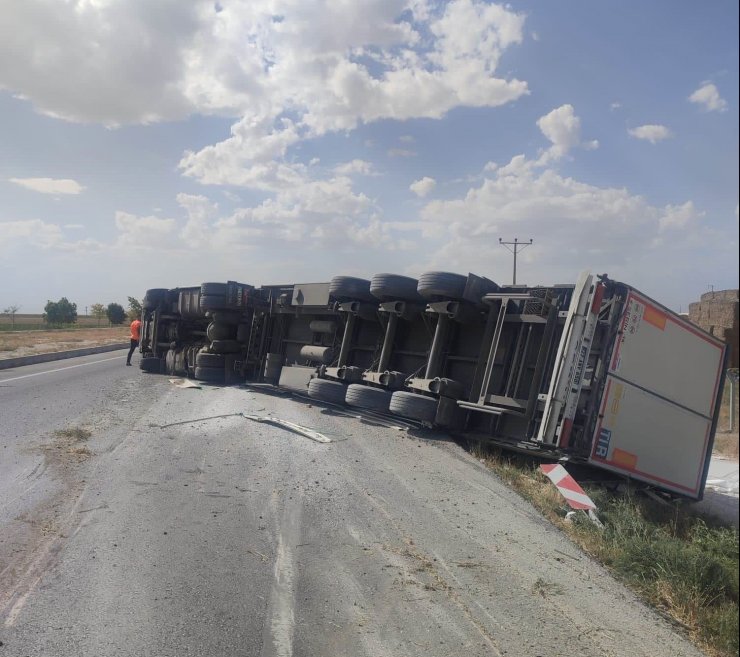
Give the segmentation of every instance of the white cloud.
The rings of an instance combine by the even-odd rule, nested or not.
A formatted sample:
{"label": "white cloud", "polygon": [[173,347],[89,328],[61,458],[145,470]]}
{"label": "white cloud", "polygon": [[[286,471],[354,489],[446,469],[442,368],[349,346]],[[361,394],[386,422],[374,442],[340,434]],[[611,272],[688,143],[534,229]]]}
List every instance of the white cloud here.
{"label": "white cloud", "polygon": [[4,245],[8,245],[13,242],[22,241],[32,245],[46,248],[54,246],[62,242],[62,233],[61,229],[58,225],[45,222],[37,219],[29,220],[10,221],[0,222],[0,229],[2,232]]}
{"label": "white cloud", "polygon": [[387,154],[390,157],[398,157],[407,158],[414,157],[418,154],[415,151],[407,149],[396,148],[388,149]]}
{"label": "white cloud", "polygon": [[84,229],[85,226],[82,224],[78,224],[72,223],[70,224],[66,224],[63,226],[65,229],[76,230]]}
{"label": "white cloud", "polygon": [[415,142],[415,138],[411,135],[403,135],[398,139],[403,143],[413,143]]}
{"label": "white cloud", "polygon": [[76,195],[81,193],[85,188],[76,181],[71,179],[33,178],[10,178],[9,182],[40,193],[58,195]]}
{"label": "white cloud", "polygon": [[381,0],[358,3],[323,0],[308,3],[291,0],[232,0],[219,7],[211,0],[163,0],[155,5],[145,0],[99,2],[72,0],[63,3],[44,0],[26,0],[5,13],[3,37],[0,41],[0,87],[31,101],[40,112],[73,121],[99,122],[110,126],[175,119],[194,113],[277,119],[289,111],[299,117],[297,124],[314,134],[350,129],[360,122],[418,117],[439,118],[455,106],[496,107],[528,93],[526,82],[494,75],[503,51],[521,41],[525,17],[510,9],[476,0],[457,0],[437,6],[403,0]]}
{"label": "white cloud", "polygon": [[374,166],[371,162],[360,159],[353,159],[352,161],[346,162],[338,165],[334,167],[334,172],[339,175],[346,176],[355,174],[368,176],[377,175]]}
{"label": "white cloud", "polygon": [[185,225],[180,232],[180,237],[189,245],[203,244],[209,241],[211,234],[211,224],[217,214],[218,206],[205,196],[180,193],[176,198],[179,205],[186,211],[187,219]]}
{"label": "white cloud", "polygon": [[167,249],[171,247],[170,238],[174,232],[176,223],[174,219],[163,219],[153,216],[142,217],[118,210],[115,214],[115,225],[119,232],[117,241],[117,245],[121,247],[135,247],[149,249]]}
{"label": "white cloud", "polygon": [[458,199],[430,201],[421,211],[420,216],[425,223],[422,232],[426,239],[436,241],[440,246],[424,264],[429,267],[441,266],[490,272],[492,260],[501,259],[501,268],[505,271],[506,255],[496,253],[497,238],[516,235],[534,238],[535,244],[522,256],[538,274],[551,280],[588,267],[624,271],[630,263],[662,259],[657,250],[667,243],[674,245],[700,232],[702,215],[690,200],[681,205],[656,206],[623,188],[601,187],[566,177],[521,155],[485,177],[480,185],[470,187],[465,195]]}
{"label": "white cloud", "polygon": [[[526,82],[496,78],[496,69],[503,51],[522,40],[523,16],[505,8],[472,0],[455,0],[435,8],[417,2],[409,16],[404,0],[385,0],[373,3],[322,3],[321,7],[282,0],[266,2],[236,2],[217,15],[232,44],[220,34],[221,47],[243,49],[244,34],[255,33],[254,44],[263,71],[245,76],[254,88],[249,102],[242,103],[243,118],[232,127],[231,136],[219,144],[185,154],[179,166],[185,174],[207,184],[231,184],[267,190],[294,183],[295,164],[280,166],[289,148],[302,140],[331,132],[355,129],[356,125],[385,119],[440,118],[456,106],[495,107],[515,100],[528,92]],[[200,79],[204,85],[224,77],[213,71]],[[413,152],[403,148],[390,150],[390,156],[410,156]]]}
{"label": "white cloud", "polygon": [[430,177],[423,177],[423,178],[415,181],[410,185],[409,189],[421,198],[426,197],[436,186],[436,180]]}
{"label": "white cloud", "polygon": [[[24,220],[0,221],[0,232],[3,238],[0,242],[0,252],[5,250],[11,255],[14,247],[33,247],[42,249],[46,251],[71,252],[93,252],[101,249],[103,245],[96,240],[88,239],[73,241],[68,241],[64,239],[62,227],[56,224],[36,219]],[[26,248],[16,248],[14,252],[22,254],[23,259],[28,258]],[[78,224],[64,225],[64,228],[77,228]]]}
{"label": "white cloud", "polygon": [[580,118],[576,116],[573,106],[569,104],[564,104],[538,119],[537,124],[544,136],[552,142],[552,146],[541,154],[540,162],[544,164],[562,158],[572,149],[576,147],[582,147],[588,149],[598,148],[598,141],[581,142],[581,123]]}
{"label": "white cloud", "polygon": [[672,133],[666,126],[659,124],[646,124],[628,130],[629,135],[638,139],[646,140],[653,144],[657,143],[659,141],[672,137]]}
{"label": "white cloud", "polygon": [[701,86],[688,97],[689,101],[696,104],[702,105],[706,111],[726,111],[728,106],[726,101],[721,97],[717,88],[712,82],[704,82]]}

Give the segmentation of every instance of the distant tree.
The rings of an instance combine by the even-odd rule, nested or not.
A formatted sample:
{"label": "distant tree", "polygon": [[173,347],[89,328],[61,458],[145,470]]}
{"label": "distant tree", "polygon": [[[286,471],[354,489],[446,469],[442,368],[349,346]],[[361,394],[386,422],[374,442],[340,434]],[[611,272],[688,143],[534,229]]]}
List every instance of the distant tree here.
{"label": "distant tree", "polygon": [[128,296],[128,310],[127,315],[130,322],[134,321],[136,319],[141,318],[142,312],[142,307],[141,303],[135,297]]}
{"label": "distant tree", "polygon": [[126,318],[126,313],[124,309],[120,304],[114,303],[109,303],[106,309],[106,315],[111,324],[116,325],[123,324]]}
{"label": "distant tree", "polygon": [[13,329],[15,326],[15,314],[20,310],[21,306],[17,305],[12,305],[7,307],[3,311],[3,313],[10,316],[11,318]]}
{"label": "distant tree", "polygon": [[95,303],[91,305],[90,310],[93,317],[97,318],[98,322],[98,326],[100,326],[101,319],[106,316],[106,310],[105,306],[101,303]]}
{"label": "distant tree", "polygon": [[69,324],[74,324],[77,320],[77,305],[68,301],[67,297],[63,297],[57,302],[48,301],[44,309],[43,319],[48,324],[56,325]]}

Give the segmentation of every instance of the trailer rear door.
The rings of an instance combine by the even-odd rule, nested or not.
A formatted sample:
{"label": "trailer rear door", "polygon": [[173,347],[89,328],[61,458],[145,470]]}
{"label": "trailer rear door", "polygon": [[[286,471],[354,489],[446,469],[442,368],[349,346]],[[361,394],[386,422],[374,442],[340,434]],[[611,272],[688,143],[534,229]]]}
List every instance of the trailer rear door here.
{"label": "trailer rear door", "polygon": [[702,498],[710,452],[726,348],[722,342],[632,289],[626,298],[620,331],[612,354],[589,460],[594,464],[696,499]]}

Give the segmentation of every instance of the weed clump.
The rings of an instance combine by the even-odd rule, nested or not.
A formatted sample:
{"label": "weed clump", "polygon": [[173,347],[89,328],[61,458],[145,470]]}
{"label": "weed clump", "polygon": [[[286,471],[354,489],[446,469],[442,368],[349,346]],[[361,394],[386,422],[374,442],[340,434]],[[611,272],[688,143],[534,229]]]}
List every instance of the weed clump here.
{"label": "weed clump", "polygon": [[679,504],[667,505],[632,492],[611,492],[603,487],[586,487],[586,491],[598,507],[604,529],[596,528],[582,513],[572,522],[566,522],[564,516],[569,509],[564,500],[541,472],[536,461],[496,450],[484,451],[479,445],[471,450],[474,455],[483,460],[503,479],[554,523],[563,529],[580,547],[610,568],[614,573],[647,601],[687,629],[692,639],[712,655],[721,656],[737,655],[740,648],[738,637],[738,613],[740,571],[738,558],[740,550],[737,528],[720,525]]}

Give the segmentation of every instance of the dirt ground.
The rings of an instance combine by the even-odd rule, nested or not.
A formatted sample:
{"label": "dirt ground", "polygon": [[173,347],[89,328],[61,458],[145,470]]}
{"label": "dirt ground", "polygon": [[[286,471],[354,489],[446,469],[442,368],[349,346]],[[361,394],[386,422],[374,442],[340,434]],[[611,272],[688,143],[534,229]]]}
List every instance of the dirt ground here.
{"label": "dirt ground", "polygon": [[730,433],[722,433],[718,432],[716,435],[713,452],[737,461],[740,453],[740,437],[738,432]]}
{"label": "dirt ground", "polygon": [[110,344],[128,342],[130,329],[126,326],[110,328],[93,328],[66,330],[0,332],[0,360],[22,356],[56,352]]}

